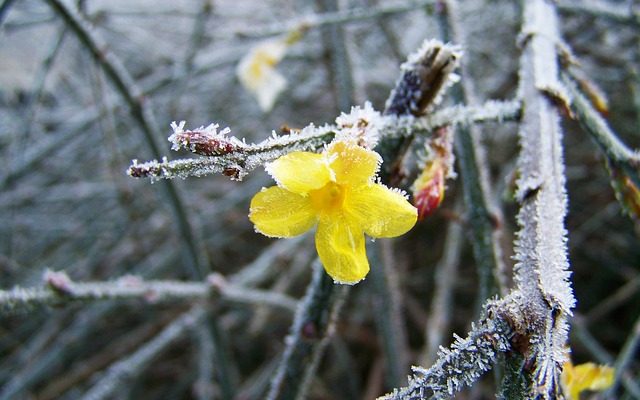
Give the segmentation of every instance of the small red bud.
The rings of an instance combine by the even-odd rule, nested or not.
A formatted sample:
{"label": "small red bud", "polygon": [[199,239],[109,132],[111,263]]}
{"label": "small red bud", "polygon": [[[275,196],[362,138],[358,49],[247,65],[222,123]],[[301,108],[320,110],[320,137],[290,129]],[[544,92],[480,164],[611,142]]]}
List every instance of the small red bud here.
{"label": "small red bud", "polygon": [[418,219],[421,220],[433,214],[444,199],[445,185],[445,171],[442,163],[437,159],[426,163],[425,167],[414,183],[413,188],[414,205],[418,210]]}

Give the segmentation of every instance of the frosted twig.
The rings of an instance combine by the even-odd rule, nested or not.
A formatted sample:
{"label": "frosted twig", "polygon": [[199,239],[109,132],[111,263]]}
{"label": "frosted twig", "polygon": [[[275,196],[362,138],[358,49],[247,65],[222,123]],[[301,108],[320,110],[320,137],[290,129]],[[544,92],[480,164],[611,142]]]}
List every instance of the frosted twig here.
{"label": "frosted twig", "polygon": [[618,137],[609,126],[602,116],[598,113],[587,99],[580,92],[568,76],[564,74],[563,81],[571,96],[571,101],[570,106],[576,118],[586,132],[589,134],[613,165],[621,169],[629,176],[636,186],[640,187],[640,152],[635,152],[626,146]]}
{"label": "frosted twig", "polygon": [[[478,138],[479,132],[472,126],[459,126],[456,130],[454,145],[457,160],[460,170],[466,211],[471,231],[471,242],[477,267],[479,279],[479,286],[477,306],[480,307],[489,297],[498,292],[500,282],[495,278],[504,273],[505,267],[502,257],[501,244],[502,233],[497,227],[500,221],[504,219],[500,210],[492,204],[490,197],[492,190],[489,180],[489,168],[487,164],[484,149]],[[458,43],[465,43],[466,39],[457,12],[457,1],[450,0],[441,2],[439,17],[440,30],[445,41],[454,41]],[[475,105],[476,98],[467,65],[462,59],[460,69],[462,78],[461,85],[457,85],[452,88],[452,96],[456,102]]]}
{"label": "frosted twig", "polygon": [[108,282],[74,282],[65,274],[61,272],[47,272],[45,276],[46,286],[39,288],[27,288],[17,287],[10,290],[0,290],[0,313],[12,313],[37,306],[50,305],[57,306],[73,302],[125,299],[142,299],[152,302],[162,302],[172,300],[189,300],[214,298],[219,295],[221,300],[225,300],[241,303],[270,305],[293,312],[298,304],[295,300],[286,295],[258,289],[243,287],[227,283],[222,279],[214,276],[206,282],[152,281],[145,281],[133,276],[129,276]]}
{"label": "frosted twig", "polygon": [[149,341],[128,357],[112,365],[106,372],[82,398],[86,400],[97,400],[108,398],[126,381],[134,378],[157,356],[188,330],[197,325],[204,317],[206,313],[205,309],[200,306],[194,306],[191,310],[185,313],[162,330],[159,334]]}
{"label": "frosted twig", "polygon": [[[196,177],[220,173],[227,175],[235,179],[241,179],[256,168],[264,164],[292,151],[317,151],[334,138],[338,127],[327,125],[318,128],[311,125],[297,134],[274,136],[256,144],[246,144],[236,138],[228,137],[231,147],[217,155],[187,159],[152,161],[141,163],[134,159],[127,172],[132,177],[148,177],[154,179],[166,179]],[[395,138],[413,135],[427,135],[440,126],[465,126],[493,121],[517,121],[521,114],[521,103],[515,100],[510,101],[489,101],[481,106],[456,106],[442,109],[424,117],[402,116],[381,116],[382,124],[379,129],[380,138]]]}
{"label": "frosted twig", "polygon": [[471,330],[465,339],[455,335],[456,340],[449,349],[441,348],[438,359],[434,365],[428,369],[420,367],[413,367],[414,374],[410,377],[408,387],[394,390],[394,392],[380,398],[384,400],[406,400],[451,398],[454,394],[466,386],[470,385],[493,366],[499,353],[508,351],[511,347],[510,340],[512,332],[508,322],[499,314],[492,311],[503,307],[500,303],[488,304],[487,315],[481,319],[478,324],[472,324]]}
{"label": "frosted twig", "polygon": [[4,0],[0,6],[0,27],[1,27],[8,12],[13,4],[15,0]]}
{"label": "frosted twig", "polygon": [[634,277],[625,284],[612,293],[587,312],[584,317],[585,323],[592,323],[605,315],[609,313],[617,307],[627,302],[632,301],[633,296],[640,291],[640,276]]}
{"label": "frosted twig", "polygon": [[406,375],[406,370],[409,365],[408,350],[408,342],[401,300],[397,269],[393,262],[398,258],[393,256],[392,242],[384,241],[378,241],[374,247],[375,254],[372,259],[374,266],[371,270],[370,274],[373,287],[369,296],[384,356],[385,380],[388,388],[400,386]]}
{"label": "frosted twig", "polygon": [[543,399],[553,399],[560,395],[559,377],[561,366],[567,358],[568,317],[572,312],[575,300],[569,279],[570,275],[566,244],[567,238],[564,222],[567,200],[566,195],[562,143],[558,112],[545,94],[560,87],[556,54],[556,45],[559,41],[558,23],[555,6],[546,0],[534,0],[525,3],[522,34],[525,41],[520,63],[520,97],[524,101],[520,132],[521,150],[518,161],[520,176],[517,182],[518,189],[516,195],[520,208],[517,218],[519,228],[515,250],[515,279],[522,315],[514,314],[516,330],[528,338],[528,356],[533,364],[530,393],[536,393]]}
{"label": "frosted twig", "polygon": [[[342,26],[338,24],[331,24],[323,27],[322,32],[324,47],[328,49],[329,74],[333,82],[332,87],[336,97],[336,101],[339,111],[348,111],[354,103],[354,91],[352,71],[346,44],[346,36]],[[324,12],[339,12],[339,5],[337,0],[316,0],[315,2],[320,10]]]}
{"label": "frosted twig", "polygon": [[[438,348],[444,343],[443,340],[446,332],[449,332],[449,324],[452,317],[452,304],[454,285],[456,281],[457,274],[464,238],[462,225],[457,221],[452,221],[448,223],[444,245],[443,244],[444,253],[440,261],[435,267],[435,277],[434,290],[428,319],[425,331],[425,344],[423,352],[420,358],[421,365],[430,365],[436,360]],[[462,207],[456,207],[457,211]]]}
{"label": "frosted twig", "polygon": [[638,358],[635,356],[639,350],[640,338],[640,316],[635,322],[632,330],[627,338],[619,355],[614,364],[615,373],[614,377],[614,381],[608,392],[609,395],[613,397],[617,387],[618,387],[623,376],[627,375],[626,372],[632,362]]}
{"label": "frosted twig", "polygon": [[[126,103],[132,116],[138,123],[143,132],[146,144],[156,158],[161,158],[160,148],[156,141],[158,135],[157,125],[149,102],[145,100],[135,82],[120,60],[112,52],[108,51],[108,46],[96,36],[88,22],[75,10],[60,0],[45,0],[55,13],[59,15],[79,40],[95,58]],[[196,232],[191,225],[180,194],[172,182],[166,182],[163,186],[169,204],[173,211],[189,257],[186,263],[194,279],[202,279],[205,273],[205,269],[208,265],[207,255],[201,247],[201,243]]]}
{"label": "frosted twig", "polygon": [[285,23],[277,23],[272,26],[248,30],[236,31],[233,35],[244,37],[253,37],[257,38],[278,35],[290,32],[295,30],[316,28],[322,26],[376,18],[383,16],[411,11],[422,8],[435,3],[435,0],[412,0],[394,4],[385,4],[384,6],[355,8],[317,14],[302,18],[296,21]]}
{"label": "frosted twig", "polygon": [[559,0],[557,6],[559,11],[570,13],[581,13],[590,15],[629,25],[640,28],[640,13],[633,9],[633,2],[623,3],[617,3],[599,0],[582,0],[578,1],[574,0]]}
{"label": "frosted twig", "polygon": [[338,288],[324,271],[320,263],[317,260],[314,264],[314,270],[312,280],[308,287],[304,298],[299,306],[288,336],[285,341],[286,345],[282,360],[272,381],[270,390],[267,398],[270,400],[303,398],[308,386],[304,378],[309,358],[316,352],[319,347],[324,347],[323,339],[331,333],[331,318],[332,310],[340,305],[337,294]]}
{"label": "frosted twig", "polygon": [[140,163],[135,160],[126,172],[133,177],[145,177],[170,179],[178,177],[183,178],[191,176],[201,176],[216,173],[222,173],[235,179],[240,180],[251,171],[264,164],[292,151],[313,151],[321,148],[333,138],[335,134],[329,126],[317,128],[311,125],[297,134],[274,136],[257,144],[246,144],[232,148],[220,155],[213,155],[209,157],[168,161],[165,157],[161,162],[155,161]]}
{"label": "frosted twig", "polygon": [[[583,317],[577,314],[572,320],[572,333],[575,332],[575,336],[594,358],[596,360],[600,363],[612,365],[615,360],[607,351],[593,336],[588,330]],[[640,398],[640,387],[633,377],[628,374],[624,374],[620,378],[624,386],[631,394],[637,398]]]}

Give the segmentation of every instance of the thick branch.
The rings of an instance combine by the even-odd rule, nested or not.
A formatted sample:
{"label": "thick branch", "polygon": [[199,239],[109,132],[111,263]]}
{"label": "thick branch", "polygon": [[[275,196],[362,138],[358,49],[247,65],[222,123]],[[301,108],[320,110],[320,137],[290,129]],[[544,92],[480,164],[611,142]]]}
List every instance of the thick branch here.
{"label": "thick branch", "polygon": [[557,398],[559,394],[559,374],[566,357],[566,346],[568,330],[567,318],[571,313],[575,300],[569,279],[570,275],[566,244],[567,238],[564,223],[567,203],[560,127],[558,113],[553,104],[545,93],[555,93],[560,90],[555,46],[559,43],[557,15],[553,4],[545,0],[534,0],[525,3],[523,33],[524,46],[520,69],[520,96],[524,102],[520,133],[521,152],[518,161],[519,174],[517,198],[521,206],[518,216],[519,229],[515,251],[515,277],[521,309],[525,312],[516,323],[520,332],[525,333],[531,348],[526,350],[534,360],[535,370],[533,374],[531,393],[535,392],[545,399]]}

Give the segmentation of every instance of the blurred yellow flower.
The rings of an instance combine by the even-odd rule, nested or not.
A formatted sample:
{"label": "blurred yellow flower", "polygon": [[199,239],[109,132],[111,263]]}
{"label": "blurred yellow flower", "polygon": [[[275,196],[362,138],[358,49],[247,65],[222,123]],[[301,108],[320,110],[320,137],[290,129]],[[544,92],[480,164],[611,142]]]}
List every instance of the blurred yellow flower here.
{"label": "blurred yellow flower", "polygon": [[365,249],[365,233],[373,238],[392,237],[404,234],[414,226],[417,218],[417,211],[400,191],[391,189],[374,181],[381,159],[378,153],[346,141],[335,141],[321,154],[306,152],[292,152],[267,165],[267,170],[279,185],[264,189],[254,196],[251,202],[249,217],[258,232],[270,237],[290,237],[302,234],[317,224],[317,230],[315,236],[316,248],[325,270],[337,283],[354,284],[362,280],[368,273],[369,267]]}
{"label": "blurred yellow flower", "polygon": [[581,392],[586,390],[599,391],[607,389],[613,384],[614,376],[614,368],[603,365],[597,365],[593,363],[585,363],[574,366],[571,362],[566,362],[563,367],[561,378],[562,385],[566,396],[570,400],[579,400]]}
{"label": "blurred yellow flower", "polygon": [[291,32],[285,37],[263,41],[253,48],[241,59],[236,72],[241,83],[257,100],[261,108],[264,112],[271,110],[278,96],[287,87],[287,81],[276,69],[277,64],[282,60],[285,55],[288,48],[302,37],[304,30],[299,29]]}

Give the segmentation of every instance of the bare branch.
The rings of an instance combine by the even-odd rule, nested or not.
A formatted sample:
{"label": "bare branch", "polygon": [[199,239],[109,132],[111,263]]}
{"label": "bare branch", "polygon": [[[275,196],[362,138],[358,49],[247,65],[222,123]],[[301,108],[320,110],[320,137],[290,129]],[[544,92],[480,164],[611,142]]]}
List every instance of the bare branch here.
{"label": "bare branch", "polygon": [[557,15],[553,4],[545,0],[525,2],[523,33],[524,46],[520,68],[520,96],[524,101],[520,133],[521,152],[518,161],[519,173],[517,198],[521,206],[517,219],[520,227],[517,237],[515,252],[515,279],[523,313],[515,323],[516,329],[527,337],[526,332],[534,330],[529,338],[531,356],[536,364],[530,391],[538,393],[545,399],[556,399],[560,392],[559,377],[561,367],[567,356],[568,317],[575,304],[575,300],[569,279],[570,275],[566,244],[567,238],[564,223],[567,199],[566,195],[562,144],[558,113],[546,93],[560,91],[556,50],[559,39]]}
{"label": "bare branch", "polygon": [[59,272],[46,272],[44,279],[47,286],[40,288],[27,288],[17,287],[10,290],[0,290],[0,313],[13,313],[43,305],[59,306],[74,302],[81,302],[124,299],[141,299],[152,303],[176,300],[215,299],[218,295],[221,300],[251,304],[260,304],[274,306],[291,312],[295,311],[297,304],[295,300],[283,294],[258,289],[243,287],[228,283],[219,275],[211,275],[207,282],[151,281],[146,281],[134,276],[129,276],[107,282],[74,282],[66,274]]}

